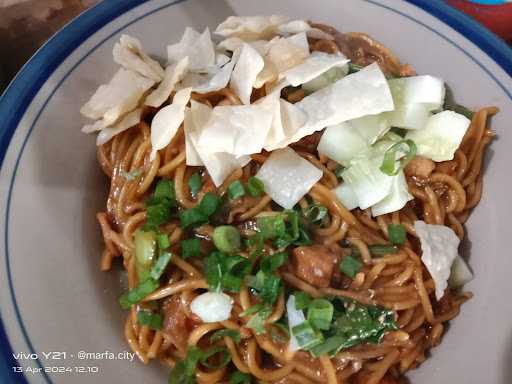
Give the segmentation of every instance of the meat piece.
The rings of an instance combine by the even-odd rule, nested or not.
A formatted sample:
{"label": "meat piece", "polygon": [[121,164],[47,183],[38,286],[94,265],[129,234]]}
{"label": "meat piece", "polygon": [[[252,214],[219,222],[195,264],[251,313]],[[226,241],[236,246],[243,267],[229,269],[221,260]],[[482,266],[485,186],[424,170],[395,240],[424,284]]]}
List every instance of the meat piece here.
{"label": "meat piece", "polygon": [[427,158],[419,156],[417,156],[409,162],[405,168],[405,172],[406,176],[411,177],[415,176],[422,178],[428,178],[435,168],[435,163],[431,160]]}
{"label": "meat piece", "polygon": [[311,246],[302,246],[298,247],[293,250],[293,261],[295,268],[295,272],[297,276],[314,286],[324,288],[329,287],[333,273],[334,267],[338,260],[336,254],[331,251],[326,247],[321,245],[315,245]]}
{"label": "meat piece", "polygon": [[172,342],[180,352],[186,353],[189,333],[192,331],[193,325],[192,321],[187,317],[184,305],[181,300],[179,295],[174,295],[165,301],[163,305],[164,318],[163,325],[163,330],[170,338]]}

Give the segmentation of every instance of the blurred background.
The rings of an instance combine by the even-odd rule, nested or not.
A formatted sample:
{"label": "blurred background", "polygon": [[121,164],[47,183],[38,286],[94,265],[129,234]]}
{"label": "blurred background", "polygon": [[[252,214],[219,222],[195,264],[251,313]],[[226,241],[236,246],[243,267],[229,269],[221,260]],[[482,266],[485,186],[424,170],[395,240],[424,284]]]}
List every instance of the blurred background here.
{"label": "blurred background", "polygon": [[[0,0],[0,93],[23,65],[40,46],[66,23],[83,11],[101,1],[119,1],[117,0]],[[473,17],[500,36],[510,44],[512,44],[512,0],[445,0],[448,4],[465,12]],[[434,2],[442,0],[430,0]]]}

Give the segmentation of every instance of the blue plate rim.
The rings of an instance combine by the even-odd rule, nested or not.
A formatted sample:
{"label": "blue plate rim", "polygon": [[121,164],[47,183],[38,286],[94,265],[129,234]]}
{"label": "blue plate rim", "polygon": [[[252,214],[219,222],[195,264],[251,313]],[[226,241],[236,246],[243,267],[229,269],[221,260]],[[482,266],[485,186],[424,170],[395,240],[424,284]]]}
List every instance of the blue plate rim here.
{"label": "blue plate rim", "polygon": [[[34,97],[61,62],[89,37],[113,20],[136,7],[151,0],[117,0],[116,2],[106,1],[101,2],[71,21],[38,50],[34,56],[27,62],[6,89],[0,98],[0,115],[2,119],[0,123],[0,170],[3,165],[3,161],[13,135],[19,123]],[[487,29],[469,17],[439,0],[405,0],[439,19],[475,44],[491,58],[507,73],[512,76],[512,49]],[[14,374],[12,367],[19,366],[13,356],[13,352],[2,320],[0,317],[0,377],[2,382],[28,382],[24,376]],[[166,5],[168,6],[187,0],[177,0]],[[398,13],[407,16],[394,8],[384,6]],[[370,0],[363,0],[378,5],[383,5]],[[45,373],[46,382],[51,382]],[[509,92],[502,87],[506,93],[512,98]]]}

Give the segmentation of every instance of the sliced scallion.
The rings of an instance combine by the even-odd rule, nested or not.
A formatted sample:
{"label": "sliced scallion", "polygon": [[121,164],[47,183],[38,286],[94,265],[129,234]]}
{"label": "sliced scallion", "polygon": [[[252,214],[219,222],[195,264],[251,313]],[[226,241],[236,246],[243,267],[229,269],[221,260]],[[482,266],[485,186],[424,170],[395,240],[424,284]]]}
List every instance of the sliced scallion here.
{"label": "sliced scallion", "polygon": [[[406,140],[402,140],[394,144],[385,152],[384,156],[383,161],[380,167],[381,172],[389,176],[393,176],[398,174],[407,164],[410,161],[416,156],[417,148],[415,143],[412,140],[408,139]],[[404,151],[403,146],[404,144],[407,145],[408,149],[405,153],[404,157],[400,159],[398,167],[396,166],[397,160],[397,153],[400,151]]]}
{"label": "sliced scallion", "polygon": [[152,279],[157,280],[161,277],[172,257],[172,253],[168,252],[162,252],[159,257],[157,261],[150,271],[150,275]]}
{"label": "sliced scallion", "polygon": [[388,227],[388,236],[391,243],[395,245],[403,245],[406,240],[406,231],[404,226],[400,224],[389,224]]}
{"label": "sliced scallion", "polygon": [[192,195],[193,196],[197,195],[197,193],[201,190],[202,186],[202,180],[201,176],[197,171],[190,176],[188,180],[188,184],[190,191]]}
{"label": "sliced scallion", "polygon": [[230,199],[236,199],[241,197],[245,195],[245,189],[242,183],[238,180],[236,180],[229,185],[228,190],[228,195]]}
{"label": "sliced scallion", "polygon": [[307,320],[302,323],[293,327],[292,332],[293,336],[296,338],[299,348],[307,350],[312,348],[322,343],[324,339],[322,333],[314,329],[310,323]]}
{"label": "sliced scallion", "polygon": [[201,240],[197,238],[190,238],[192,239],[187,239],[183,240],[180,242],[181,250],[181,256],[185,259],[191,257],[197,257],[201,255]]}
{"label": "sliced scallion", "polygon": [[137,312],[137,322],[143,326],[147,326],[151,329],[156,330],[160,330],[162,327],[163,320],[161,315],[152,313],[148,311],[142,310]]}
{"label": "sliced scallion", "polygon": [[257,197],[261,196],[264,192],[264,185],[262,181],[256,177],[252,176],[248,178],[247,189],[247,190],[251,196],[256,197]]}
{"label": "sliced scallion", "polygon": [[315,299],[308,305],[307,319],[314,328],[318,330],[328,330],[330,327],[333,318],[334,308],[332,304],[328,300],[322,299]]}
{"label": "sliced scallion", "polygon": [[232,253],[236,252],[240,249],[241,245],[241,238],[240,233],[236,227],[228,225],[219,226],[214,229],[213,236],[213,241],[216,247],[221,251],[227,253]]}
{"label": "sliced scallion", "polygon": [[340,264],[340,270],[347,276],[353,279],[360,270],[362,266],[362,265],[361,261],[356,257],[351,255],[348,255],[343,258]]}
{"label": "sliced scallion", "polygon": [[133,305],[138,303],[144,299],[147,296],[156,290],[159,286],[159,281],[149,278],[128,292],[124,294],[120,297],[120,303],[123,309],[129,309]]}

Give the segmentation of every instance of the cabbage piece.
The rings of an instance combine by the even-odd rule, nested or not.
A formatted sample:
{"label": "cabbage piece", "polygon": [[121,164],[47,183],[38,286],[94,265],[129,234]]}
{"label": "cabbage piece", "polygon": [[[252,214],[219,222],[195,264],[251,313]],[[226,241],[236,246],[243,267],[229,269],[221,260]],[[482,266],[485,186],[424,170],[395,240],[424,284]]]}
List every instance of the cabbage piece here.
{"label": "cabbage piece", "polygon": [[452,160],[455,152],[459,146],[471,122],[465,116],[452,111],[444,111],[431,116],[423,129],[415,130],[409,130],[404,139],[410,139],[414,141],[417,147],[417,154],[431,159],[436,162]]}
{"label": "cabbage piece", "polygon": [[348,65],[338,67],[333,67],[317,77],[301,85],[306,95],[308,95],[321,89],[337,81],[348,74]]}
{"label": "cabbage piece", "polygon": [[376,217],[384,214],[400,210],[402,208],[407,204],[407,202],[413,199],[413,197],[409,192],[407,183],[403,171],[400,171],[397,175],[391,176],[392,180],[392,185],[389,194],[382,200],[371,207],[372,216]]}
{"label": "cabbage piece", "polygon": [[392,187],[393,178],[384,174],[379,168],[382,162],[382,156],[374,156],[360,158],[352,162],[350,167],[344,170],[341,175],[344,181],[352,190],[357,197],[358,205],[361,209],[366,209],[381,201],[389,195]]}
{"label": "cabbage piece", "polygon": [[385,114],[389,120],[390,126],[408,129],[420,129],[424,127],[428,120],[431,115],[429,108],[425,104],[417,103],[412,104],[396,105],[395,111],[387,112]]}
{"label": "cabbage piece", "polygon": [[280,74],[293,67],[303,62],[310,54],[306,36],[303,32],[302,34],[294,35],[287,38],[278,38],[271,41],[268,46],[268,50],[266,57],[275,67],[278,74]]}
{"label": "cabbage piece", "polygon": [[211,323],[228,320],[230,318],[233,305],[233,299],[228,295],[224,293],[210,292],[206,292],[194,298],[190,304],[191,311],[201,319],[205,323]]}
{"label": "cabbage piece", "polygon": [[272,15],[270,16],[230,16],[215,29],[215,34],[225,37],[237,37],[246,41],[250,41],[270,38],[275,35],[279,25],[288,21],[288,17],[276,15]]}
{"label": "cabbage piece", "polygon": [[84,125],[81,130],[83,133],[87,133],[87,134],[95,132],[100,131],[105,128],[106,128],[106,126],[103,120],[98,120],[93,123]]}
{"label": "cabbage piece", "polygon": [[449,287],[454,289],[462,287],[473,279],[473,275],[467,264],[463,258],[459,254],[455,259],[451,268],[450,276],[448,282]]}
{"label": "cabbage piece", "polygon": [[394,102],[398,106],[409,104],[422,104],[429,109],[429,111],[439,109],[444,103],[445,92],[446,92],[443,80],[429,75],[424,75],[418,76],[397,78],[389,80],[389,86],[393,95]]}
{"label": "cabbage piece", "polygon": [[196,72],[207,72],[209,68],[215,65],[215,50],[208,27],[200,34],[192,28],[187,27],[179,43],[167,46],[168,63],[174,63],[180,61],[183,57],[188,56],[189,58],[189,70]]}
{"label": "cabbage piece", "polygon": [[184,123],[185,148],[186,160],[186,165],[191,166],[200,166],[204,165],[194,145],[193,140],[191,136],[193,131],[195,131],[195,127],[191,110],[187,107],[185,110]]}
{"label": "cabbage piece", "polygon": [[207,148],[209,152],[223,152],[232,154],[237,156],[248,155],[261,152],[272,124],[273,116],[275,109],[278,104],[278,100],[269,99],[262,102],[249,105],[219,106],[213,108],[210,118],[205,125],[201,127],[201,131],[197,138],[199,146]]}
{"label": "cabbage piece", "polygon": [[136,108],[145,92],[152,87],[155,82],[152,80],[144,77],[135,72],[121,68],[114,76],[108,84],[100,86],[85,105],[81,108],[80,112],[85,116],[92,119],[98,119],[102,118],[105,126],[111,125],[123,115]]}
{"label": "cabbage piece", "polygon": [[283,99],[279,99],[279,105],[274,116],[272,126],[267,137],[264,149],[268,151],[272,151],[276,149],[283,148],[287,146],[286,142],[288,137],[290,137],[304,125],[307,119],[307,115],[293,104]]}
{"label": "cabbage piece", "polygon": [[[346,66],[349,61],[345,56],[328,54],[323,52],[313,52],[310,56],[306,58],[304,62],[284,72],[283,75],[292,86],[297,86],[308,82],[327,72],[334,67],[340,68],[343,73],[345,71],[341,68]],[[336,80],[344,76],[340,76],[334,80]]]}
{"label": "cabbage piece", "polygon": [[273,152],[262,166],[256,175],[263,183],[265,187],[265,192],[277,203],[286,209],[290,209],[310,190],[312,186],[322,178],[323,173],[311,163],[300,156],[290,148],[284,148]]}
{"label": "cabbage piece", "polygon": [[138,73],[143,76],[153,80],[156,82],[160,82],[164,76],[164,71],[160,64],[155,60],[151,58],[143,52],[141,44],[139,40],[128,35],[123,34],[120,39],[120,41],[114,45],[113,52],[114,61],[125,68]]}
{"label": "cabbage piece", "polygon": [[177,92],[175,95],[171,104],[159,110],[152,120],[151,125],[151,139],[152,149],[150,155],[150,159],[151,161],[155,159],[157,151],[167,146],[171,141],[177,132],[184,119],[185,109],[190,99],[191,88],[187,88]]}
{"label": "cabbage piece", "polygon": [[196,84],[193,88],[193,91],[197,93],[207,93],[216,91],[225,88],[228,84],[230,80],[233,70],[235,63],[236,63],[234,59],[221,67],[218,71],[212,75],[203,75],[201,81]]}
{"label": "cabbage piece", "polygon": [[97,137],[96,144],[98,146],[102,145],[109,141],[116,135],[138,124],[141,120],[142,113],[142,109],[139,108],[127,114],[119,121],[111,127],[104,127],[99,133]]}
{"label": "cabbage piece", "polygon": [[385,77],[378,65],[374,63],[351,75],[347,76],[328,86],[304,98],[295,105],[304,111],[308,116],[308,122],[289,140],[290,144],[327,126],[338,124],[345,121],[355,119],[367,115],[376,114],[394,109],[393,100]]}
{"label": "cabbage piece", "polygon": [[241,49],[238,58],[238,60],[231,75],[230,87],[238,96],[244,104],[250,104],[250,99],[255,81],[259,72],[263,69],[264,65],[263,57],[252,47],[248,44],[244,44]]}
{"label": "cabbage piece", "polygon": [[348,166],[352,159],[362,156],[370,151],[370,147],[368,143],[350,123],[346,122],[327,127],[322,135],[322,136],[317,148],[318,152],[343,165]]}
{"label": "cabbage piece", "polygon": [[311,27],[306,21],[302,20],[295,20],[284,24],[279,25],[277,29],[278,33],[286,35],[293,34],[297,34],[302,32],[306,33],[308,37],[319,39],[334,40],[333,36],[317,28]]}
{"label": "cabbage piece", "polygon": [[434,281],[435,285],[435,291],[436,299],[439,300],[443,297],[445,289],[447,288],[447,282],[450,275],[451,267],[458,254],[458,247],[460,240],[452,229],[443,225],[439,225],[427,224],[422,221],[414,221],[414,227],[417,235],[420,241],[422,252],[421,259]]}
{"label": "cabbage piece", "polygon": [[187,71],[188,65],[188,55],[178,62],[170,66],[166,67],[165,72],[164,78],[157,88],[146,97],[145,104],[146,105],[157,108],[161,106],[169,97],[174,90],[177,84],[182,80],[185,75]]}
{"label": "cabbage piece", "polygon": [[[199,160],[193,157],[196,153],[200,159],[199,163],[205,166],[212,180],[217,187],[221,185],[226,178],[234,171],[246,165],[250,160],[250,156],[241,156],[237,158],[233,155],[226,153],[216,153],[210,152],[210,147],[201,147],[198,143],[197,137],[204,128],[212,113],[212,109],[205,105],[191,100],[191,112],[192,120],[188,121],[189,125],[185,126],[186,140],[189,139],[189,155],[192,153],[190,160],[187,157],[187,165],[194,165],[193,162]],[[191,149],[190,148],[194,148],[194,153]]]}
{"label": "cabbage piece", "polygon": [[296,309],[295,299],[295,295],[290,295],[288,299],[286,304],[287,318],[289,327],[290,339],[288,349],[293,352],[298,350],[299,346],[297,341],[294,335],[293,336],[292,328],[305,322],[305,317],[303,311]]}
{"label": "cabbage piece", "polygon": [[359,204],[357,197],[351,187],[347,183],[343,183],[333,190],[333,191],[339,200],[343,205],[346,209],[351,210],[357,208]]}
{"label": "cabbage piece", "polygon": [[373,115],[368,115],[355,119],[349,121],[348,123],[358,132],[360,136],[364,138],[368,144],[373,144],[382,137],[387,134],[391,127],[391,125],[389,121],[385,115],[386,113],[381,114]]}

